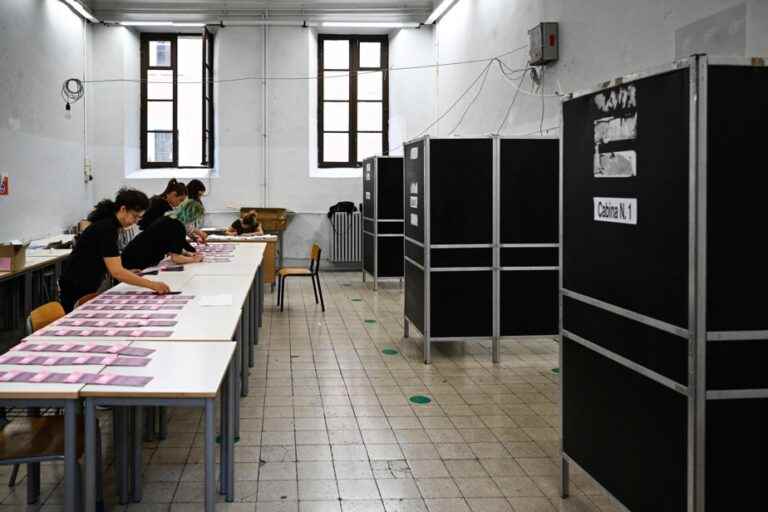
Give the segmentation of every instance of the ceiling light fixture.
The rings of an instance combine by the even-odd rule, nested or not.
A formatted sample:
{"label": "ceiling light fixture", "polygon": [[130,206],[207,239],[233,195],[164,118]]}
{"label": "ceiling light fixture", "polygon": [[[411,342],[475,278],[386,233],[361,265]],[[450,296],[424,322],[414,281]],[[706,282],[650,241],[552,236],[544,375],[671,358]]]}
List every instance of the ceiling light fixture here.
{"label": "ceiling light fixture", "polygon": [[349,28],[351,27],[362,28],[418,28],[422,25],[417,22],[322,22],[320,26],[325,27]]}
{"label": "ceiling light fixture", "polygon": [[458,0],[443,0],[433,11],[430,15],[425,22],[425,24],[433,24],[437,22],[452,6],[456,4]]}
{"label": "ceiling light fixture", "polygon": [[101,22],[82,4],[77,0],[60,0],[68,6],[83,18],[90,22],[95,23]]}
{"label": "ceiling light fixture", "polygon": [[203,22],[184,22],[162,21],[120,21],[119,24],[123,26],[162,26],[185,27],[203,27],[207,24]]}

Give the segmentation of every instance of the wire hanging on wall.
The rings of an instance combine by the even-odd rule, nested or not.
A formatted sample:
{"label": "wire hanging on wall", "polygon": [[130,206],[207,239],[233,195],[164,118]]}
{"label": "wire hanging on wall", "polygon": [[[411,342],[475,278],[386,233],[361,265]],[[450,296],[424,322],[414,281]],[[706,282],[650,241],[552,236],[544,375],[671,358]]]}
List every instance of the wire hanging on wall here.
{"label": "wire hanging on wall", "polygon": [[83,83],[80,79],[74,78],[69,78],[62,83],[61,94],[66,103],[65,108],[65,117],[71,112],[71,104],[75,103],[81,99],[84,93],[84,88]]}

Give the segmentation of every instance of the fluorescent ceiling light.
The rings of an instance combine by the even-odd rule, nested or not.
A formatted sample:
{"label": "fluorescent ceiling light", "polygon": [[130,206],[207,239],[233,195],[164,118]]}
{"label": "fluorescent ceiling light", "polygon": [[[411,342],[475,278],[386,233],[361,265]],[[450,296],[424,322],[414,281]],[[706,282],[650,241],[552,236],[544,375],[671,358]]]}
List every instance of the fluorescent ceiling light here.
{"label": "fluorescent ceiling light", "polygon": [[327,27],[348,27],[371,28],[418,28],[422,24],[415,22],[322,22],[320,26]]}
{"label": "fluorescent ceiling light", "polygon": [[204,27],[206,24],[202,22],[184,22],[162,21],[120,21],[119,24],[125,26],[164,26],[187,27]]}
{"label": "fluorescent ceiling light", "polygon": [[85,19],[93,23],[99,23],[99,20],[88,11],[79,1],[75,0],[61,0],[78,14]]}
{"label": "fluorescent ceiling light", "polygon": [[458,0],[443,0],[433,11],[430,15],[425,22],[425,24],[433,24],[437,22]]}

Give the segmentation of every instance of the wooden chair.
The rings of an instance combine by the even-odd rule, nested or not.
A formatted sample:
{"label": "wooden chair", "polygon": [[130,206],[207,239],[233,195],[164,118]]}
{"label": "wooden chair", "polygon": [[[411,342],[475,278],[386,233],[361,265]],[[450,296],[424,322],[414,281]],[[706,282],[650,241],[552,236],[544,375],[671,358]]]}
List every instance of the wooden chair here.
{"label": "wooden chair", "polygon": [[[6,423],[0,431],[0,465],[14,465],[9,481],[10,488],[15,486],[20,464],[27,464],[27,503],[31,505],[39,501],[40,489],[40,464],[44,462],[65,460],[64,436],[65,430],[64,417],[60,415],[48,416],[39,416],[39,409],[31,408],[27,417],[16,417]],[[39,307],[32,311],[26,320],[27,334],[29,335],[38,330],[65,316],[64,308],[57,302],[50,302]],[[97,424],[97,483],[98,500],[102,509],[103,507],[101,476],[101,433]],[[76,437],[77,441],[76,454],[77,459],[82,458],[84,445],[84,424],[82,416],[78,416]]]}
{"label": "wooden chair", "polygon": [[325,311],[324,302],[319,275],[319,270],[321,253],[321,249],[319,245],[315,243],[311,246],[310,257],[310,263],[308,268],[296,267],[287,267],[281,268],[278,272],[278,304],[280,307],[280,311],[283,311],[284,305],[285,281],[287,277],[295,276],[296,277],[310,277],[312,280],[316,305],[318,302],[318,293],[322,311]]}
{"label": "wooden chair", "polygon": [[98,292],[93,292],[95,293],[90,293],[83,296],[79,298],[76,302],[74,306],[74,308],[76,308],[86,303],[100,295]]}
{"label": "wooden chair", "polygon": [[65,316],[65,312],[61,304],[57,302],[49,302],[33,310],[27,318],[27,334],[30,335],[34,332],[45,327],[55,321]]}

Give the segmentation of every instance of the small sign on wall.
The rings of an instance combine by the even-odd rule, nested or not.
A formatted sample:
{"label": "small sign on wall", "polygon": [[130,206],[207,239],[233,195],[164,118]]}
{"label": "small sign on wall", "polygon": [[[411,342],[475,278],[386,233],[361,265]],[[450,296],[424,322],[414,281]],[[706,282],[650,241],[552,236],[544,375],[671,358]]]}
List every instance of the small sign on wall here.
{"label": "small sign on wall", "polygon": [[410,216],[410,224],[417,227],[419,218],[417,214],[411,213]]}
{"label": "small sign on wall", "polygon": [[419,155],[419,150],[418,146],[411,148],[410,153],[410,158],[411,160],[415,160],[418,159]]}
{"label": "small sign on wall", "polygon": [[637,199],[633,198],[615,198],[593,197],[594,211],[594,220],[598,222],[604,222],[637,225]]}
{"label": "small sign on wall", "polygon": [[2,173],[1,175],[0,173],[0,196],[7,196],[9,193],[9,176],[6,174]]}
{"label": "small sign on wall", "polygon": [[410,207],[413,208],[418,208],[418,196],[416,196],[412,195],[411,197],[410,195]]}
{"label": "small sign on wall", "polygon": [[419,190],[418,183],[419,182],[411,182],[410,185],[410,194],[418,194],[418,188]]}
{"label": "small sign on wall", "polygon": [[370,200],[371,198],[371,193],[368,191],[366,191],[365,194],[365,198],[366,200]]}

